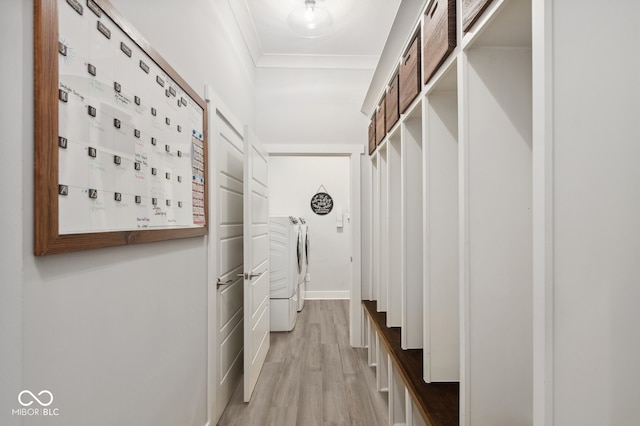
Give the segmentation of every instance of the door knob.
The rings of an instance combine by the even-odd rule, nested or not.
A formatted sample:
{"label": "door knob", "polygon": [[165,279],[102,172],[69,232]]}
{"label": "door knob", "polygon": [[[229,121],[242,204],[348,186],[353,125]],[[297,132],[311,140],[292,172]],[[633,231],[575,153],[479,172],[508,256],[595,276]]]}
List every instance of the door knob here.
{"label": "door knob", "polygon": [[238,277],[242,277],[245,279],[249,279],[249,280],[254,278],[260,275],[261,274],[252,274],[245,272],[246,273],[241,273],[237,274]]}

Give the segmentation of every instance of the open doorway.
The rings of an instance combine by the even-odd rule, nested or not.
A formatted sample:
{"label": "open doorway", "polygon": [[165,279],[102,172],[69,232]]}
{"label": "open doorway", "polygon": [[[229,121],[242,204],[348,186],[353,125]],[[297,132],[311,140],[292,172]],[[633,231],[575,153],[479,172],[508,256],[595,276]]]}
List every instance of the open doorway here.
{"label": "open doorway", "polygon": [[[304,218],[307,223],[310,241],[308,274],[304,297],[308,299],[350,299],[350,342],[352,346],[362,346],[361,278],[360,157],[364,148],[360,145],[265,145],[270,155],[269,188],[270,192],[269,211],[270,216],[294,216]],[[311,199],[317,192],[327,192],[334,202],[331,211],[323,215],[315,214],[311,207]]]}
{"label": "open doorway", "polygon": [[[269,216],[293,216],[306,222],[309,243],[308,268],[305,279],[306,283],[305,294],[297,296],[310,300],[317,299],[348,299],[350,294],[351,270],[351,239],[349,157],[344,156],[270,156],[271,167],[269,173],[270,190],[269,209]],[[325,214],[325,210],[316,215],[311,207],[311,199],[318,192],[326,192],[331,198],[331,211]]]}

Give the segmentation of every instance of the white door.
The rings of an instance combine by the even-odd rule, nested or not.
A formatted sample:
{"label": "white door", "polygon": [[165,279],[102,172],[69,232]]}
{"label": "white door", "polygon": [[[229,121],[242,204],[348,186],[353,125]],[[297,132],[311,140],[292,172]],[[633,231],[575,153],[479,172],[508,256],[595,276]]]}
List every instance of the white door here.
{"label": "white door", "polygon": [[241,379],[243,364],[242,350],[244,342],[243,311],[243,194],[244,164],[242,128],[236,129],[222,115],[219,111],[215,111],[212,118],[216,121],[212,127],[217,134],[213,135],[215,173],[214,180],[215,189],[213,222],[216,248],[213,263],[216,281],[211,283],[215,300],[209,301],[217,306],[211,321],[212,329],[211,365],[213,384],[213,403],[212,424],[216,424]]}
{"label": "white door", "polygon": [[244,181],[244,397],[245,403],[249,401],[267,354],[270,343],[269,305],[268,242],[268,189],[267,185],[268,165],[268,156],[263,148],[256,139],[248,135],[248,131],[245,126],[244,155],[245,160]]}

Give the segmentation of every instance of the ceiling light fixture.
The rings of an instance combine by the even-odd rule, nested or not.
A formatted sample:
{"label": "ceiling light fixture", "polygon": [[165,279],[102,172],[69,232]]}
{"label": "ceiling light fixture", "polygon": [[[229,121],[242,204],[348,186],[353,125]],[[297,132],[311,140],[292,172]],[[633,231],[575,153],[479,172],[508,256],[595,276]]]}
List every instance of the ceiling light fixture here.
{"label": "ceiling light fixture", "polygon": [[323,36],[327,34],[332,26],[333,20],[331,14],[326,10],[316,5],[316,0],[304,0],[304,6],[296,7],[289,15],[287,21],[290,29],[298,36],[306,38],[314,38]]}

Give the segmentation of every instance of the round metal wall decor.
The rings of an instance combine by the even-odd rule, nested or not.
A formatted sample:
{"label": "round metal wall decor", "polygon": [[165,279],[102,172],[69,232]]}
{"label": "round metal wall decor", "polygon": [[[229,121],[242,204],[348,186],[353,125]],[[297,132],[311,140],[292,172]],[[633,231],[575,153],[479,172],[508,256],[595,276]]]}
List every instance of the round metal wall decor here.
{"label": "round metal wall decor", "polygon": [[316,192],[311,199],[310,205],[312,210],[315,214],[321,215],[325,215],[331,212],[333,208],[333,199],[328,193],[324,192]]}

